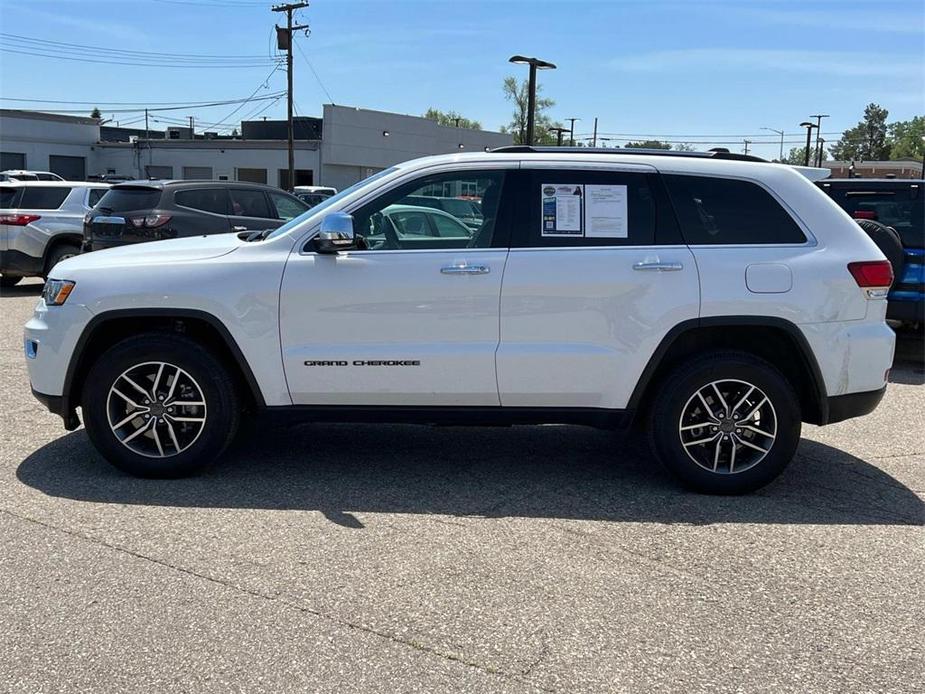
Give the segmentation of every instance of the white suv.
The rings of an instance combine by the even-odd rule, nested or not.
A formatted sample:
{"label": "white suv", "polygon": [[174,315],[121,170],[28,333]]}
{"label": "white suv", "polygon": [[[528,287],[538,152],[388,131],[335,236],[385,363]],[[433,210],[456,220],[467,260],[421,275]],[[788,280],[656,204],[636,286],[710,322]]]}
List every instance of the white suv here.
{"label": "white suv", "polygon": [[[243,409],[297,410],[310,420],[494,424],[568,423],[617,428],[642,423],[660,460],[688,486],[705,492],[736,493],[755,489],[776,477],[795,454],[803,421],[821,425],[869,413],[884,395],[895,338],[884,319],[892,269],[875,245],[843,211],[804,176],[787,166],[722,152],[695,155],[510,147],[484,153],[428,157],[387,169],[340,193],[276,230],[165,241],[84,255],[58,264],[25,331],[25,349],[34,393],[73,430],[79,406],[91,441],[115,466],[138,476],[163,477],[190,474],[214,459],[232,442]],[[383,211],[410,196],[465,198],[479,203],[483,221],[465,237],[422,221],[400,222]]]}

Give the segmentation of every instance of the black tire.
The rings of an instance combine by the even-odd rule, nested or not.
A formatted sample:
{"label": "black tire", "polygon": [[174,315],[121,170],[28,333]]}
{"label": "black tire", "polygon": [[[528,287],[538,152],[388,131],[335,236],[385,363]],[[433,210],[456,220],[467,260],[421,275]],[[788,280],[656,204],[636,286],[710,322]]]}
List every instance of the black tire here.
{"label": "black tire", "polygon": [[[796,453],[801,431],[800,405],[792,387],[780,372],[769,363],[750,354],[730,351],[708,354],[690,361],[671,372],[661,383],[651,410],[648,429],[651,447],[662,464],[687,487],[698,492],[712,494],[740,494],[754,491],[778,477]],[[743,403],[740,413],[754,406],[754,400],[765,394],[773,411],[765,404],[761,409],[765,427],[775,429],[776,437],[768,448],[765,438],[745,429],[733,428],[719,445],[721,466],[711,454],[716,450],[716,443],[697,444],[692,442],[723,435],[722,427],[736,427],[731,417],[719,417],[717,430],[707,426],[681,433],[682,420],[700,407],[697,392],[717,381],[727,381],[718,388],[730,388],[734,399],[738,399],[748,386],[755,386],[762,393]],[[744,440],[766,447],[765,456],[745,444],[741,446],[735,442]],[[705,404],[723,411],[720,399],[707,396]],[[720,469],[716,472],[701,465],[693,458],[705,456],[707,466],[711,462]],[[736,470],[734,456],[739,456],[740,470]],[[750,468],[747,463],[750,457],[758,459]],[[688,437],[687,447],[681,437]]]}
{"label": "black tire", "polygon": [[15,286],[23,279],[22,276],[0,275],[0,287],[6,288],[10,288]]}
{"label": "black tire", "polygon": [[902,275],[904,260],[904,252],[901,238],[895,229],[880,222],[873,220],[861,219],[863,220],[855,220],[874,242],[891,264],[896,282]]}
{"label": "black tire", "polygon": [[46,262],[44,274],[46,280],[56,264],[63,260],[80,254],[81,250],[78,246],[68,243],[62,243],[55,246],[48,255]]}
{"label": "black tire", "polygon": [[[177,478],[197,473],[216,459],[234,439],[240,423],[241,401],[231,375],[222,363],[199,343],[187,337],[166,333],[146,333],[123,340],[102,353],[88,373],[81,399],[84,424],[92,442],[104,457],[117,468],[134,476],[152,478]],[[128,447],[116,434],[110,424],[110,415],[121,405],[129,414],[135,410],[109,394],[116,381],[136,399],[142,396],[121,379],[121,375],[136,366],[149,362],[165,362],[184,371],[201,393],[205,408],[200,410],[186,408],[178,414],[203,415],[203,425],[175,421],[176,414],[166,415],[167,400],[155,413],[156,399],[151,407],[154,418],[154,434],[142,433],[132,447],[151,446],[157,437],[156,446],[168,454],[164,457],[150,457]],[[170,395],[170,368],[165,368],[163,381],[157,393]],[[134,420],[125,426],[136,428],[118,429],[124,438],[138,429]],[[184,434],[186,427],[198,428],[198,433]],[[152,386],[153,379],[140,384],[144,390]],[[169,442],[171,437],[180,447]]]}

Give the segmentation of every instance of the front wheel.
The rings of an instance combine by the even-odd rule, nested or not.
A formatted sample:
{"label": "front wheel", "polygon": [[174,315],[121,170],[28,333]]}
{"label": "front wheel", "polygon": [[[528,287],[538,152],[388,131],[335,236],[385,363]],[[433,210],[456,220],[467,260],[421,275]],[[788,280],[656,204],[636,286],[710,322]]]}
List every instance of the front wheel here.
{"label": "front wheel", "polygon": [[749,492],[768,484],[780,474],[794,456],[800,438],[801,418],[799,402],[791,386],[781,373],[770,364],[749,354],[736,352],[721,352],[696,359],[672,372],[662,384],[650,415],[650,440],[656,456],[684,485],[696,491],[714,494],[737,494]]}
{"label": "front wheel", "polygon": [[82,397],[84,421],[90,439],[107,460],[123,471],[139,477],[168,478],[185,476],[198,472],[222,453],[232,440],[239,425],[240,403],[233,380],[224,365],[198,343],[184,336],[160,333],[148,333],[123,340],[104,352],[88,372]]}

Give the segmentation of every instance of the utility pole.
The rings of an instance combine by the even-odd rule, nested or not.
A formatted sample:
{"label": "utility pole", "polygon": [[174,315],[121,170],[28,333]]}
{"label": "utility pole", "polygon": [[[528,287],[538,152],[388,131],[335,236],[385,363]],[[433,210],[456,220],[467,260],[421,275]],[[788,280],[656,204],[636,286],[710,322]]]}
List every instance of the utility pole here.
{"label": "utility pole", "polygon": [[809,166],[809,162],[811,142],[811,136],[812,130],[815,126],[812,122],[805,121],[800,124],[800,127],[806,128],[806,145],[804,155],[804,166]]}
{"label": "utility pole", "polygon": [[287,78],[287,129],[288,151],[288,173],[287,190],[292,192],[294,187],[294,143],[293,120],[293,76],[292,31],[306,29],[308,25],[293,26],[293,11],[309,6],[308,2],[303,1],[279,5],[272,7],[272,12],[286,12],[287,24],[285,29],[276,26],[278,47],[286,50]]}
{"label": "utility pole", "polygon": [[821,152],[820,148],[821,122],[822,118],[829,117],[829,114],[816,114],[809,116],[812,118],[816,118],[816,139],[815,143],[816,151],[814,158],[814,162],[818,159],[821,167]]}
{"label": "utility pole", "polygon": [[816,164],[817,168],[821,168],[823,159],[823,147],[826,142],[824,138],[819,138],[817,132],[817,137],[818,147]]}
{"label": "utility pole", "polygon": [[597,139],[598,121],[598,117],[594,117],[593,136],[593,140],[592,147],[597,147]]}
{"label": "utility pole", "polygon": [[748,148],[751,141],[747,139],[743,139],[744,145],[744,154],[748,156]]}
{"label": "utility pole", "polygon": [[560,127],[552,127],[548,130],[557,134],[557,146],[561,147],[562,145],[563,134],[566,132],[570,132],[568,128]]}
{"label": "utility pole", "polygon": [[190,115],[189,117],[188,115],[189,121],[189,127],[191,132],[190,136],[192,140],[194,137],[194,116]]}
{"label": "utility pole", "polygon": [[574,136],[574,125],[575,121],[580,120],[580,118],[567,118],[570,122],[570,126],[569,131],[570,135],[569,140],[569,147],[575,147]]}

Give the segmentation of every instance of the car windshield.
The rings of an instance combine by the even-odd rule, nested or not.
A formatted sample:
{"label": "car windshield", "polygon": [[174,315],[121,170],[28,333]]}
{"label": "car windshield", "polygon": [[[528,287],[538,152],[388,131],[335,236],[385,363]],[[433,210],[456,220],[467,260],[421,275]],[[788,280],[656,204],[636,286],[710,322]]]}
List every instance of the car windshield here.
{"label": "car windshield", "polygon": [[302,214],[279,227],[266,238],[275,238],[302,224],[306,220],[323,211],[330,208],[358,190],[396,171],[398,167],[392,167],[376,173],[360,181],[319,203]]}
{"label": "car windshield", "polygon": [[442,203],[442,209],[456,217],[474,217],[479,215],[469,201],[460,199],[445,198]]}

